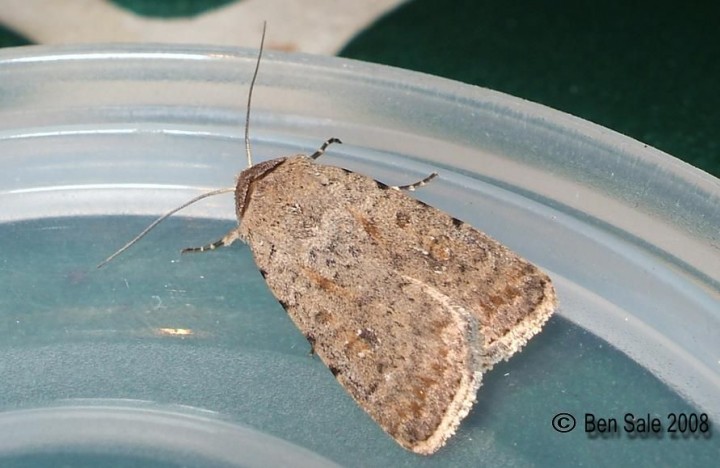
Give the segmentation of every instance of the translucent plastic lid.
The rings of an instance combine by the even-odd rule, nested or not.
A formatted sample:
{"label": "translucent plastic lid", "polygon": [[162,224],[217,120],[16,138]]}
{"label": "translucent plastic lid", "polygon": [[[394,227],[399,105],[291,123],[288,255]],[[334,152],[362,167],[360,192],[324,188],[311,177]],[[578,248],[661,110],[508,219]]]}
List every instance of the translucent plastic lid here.
{"label": "translucent plastic lid", "polygon": [[[672,442],[670,436],[642,443],[624,436],[612,440],[589,438],[581,428],[585,412],[622,421],[625,413],[660,416],[667,430],[669,413],[705,413],[720,422],[720,243],[720,181],[640,142],[565,114],[496,92],[417,73],[336,58],[268,53],[264,58],[254,97],[250,129],[256,162],[284,155],[313,152],[327,137],[340,137],[345,144],[332,147],[323,162],[355,170],[390,184],[403,184],[438,170],[440,177],[414,195],[491,235],[551,274],[561,303],[558,314],[521,354],[485,375],[476,406],[447,447],[431,458],[422,459],[396,446],[350,399],[317,358],[263,283],[246,245],[181,258],[179,249],[216,240],[234,224],[231,196],[219,197],[187,209],[101,271],[94,266],[141,230],[151,219],[207,189],[233,186],[235,174],[245,167],[243,131],[247,87],[256,56],[254,51],[167,46],[21,47],[0,53],[0,409],[44,408],[69,399],[122,399],[195,407],[214,412],[222,421],[251,427],[345,465],[496,463],[513,466],[552,463],[558,453],[578,462],[601,457],[609,463],[696,462],[715,460],[720,450],[717,438]],[[567,435],[553,430],[551,422],[559,412],[575,415],[579,427]]]}

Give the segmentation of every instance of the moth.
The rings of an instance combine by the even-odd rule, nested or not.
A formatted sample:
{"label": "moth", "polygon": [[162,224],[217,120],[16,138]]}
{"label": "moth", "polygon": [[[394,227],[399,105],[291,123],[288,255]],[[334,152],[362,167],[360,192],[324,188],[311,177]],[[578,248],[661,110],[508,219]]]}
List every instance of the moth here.
{"label": "moth", "polygon": [[[407,186],[390,186],[345,169],[317,163],[330,144],[341,142],[333,137],[310,156],[296,155],[252,164],[246,119],[245,138],[249,166],[238,175],[234,192],[238,225],[217,242],[182,252],[201,252],[243,241],[252,251],[256,263],[268,286],[316,353],[351,396],[385,432],[405,448],[423,456],[436,452],[453,434],[474,403],[482,375],[500,361],[510,357],[538,332],[556,308],[556,296],[551,280],[544,272],[475,228],[405,194],[437,177],[437,173]],[[230,190],[223,189],[204,194],[163,216],[102,264],[121,253],[166,217],[197,200]],[[247,119],[263,47],[262,42],[248,97]]]}

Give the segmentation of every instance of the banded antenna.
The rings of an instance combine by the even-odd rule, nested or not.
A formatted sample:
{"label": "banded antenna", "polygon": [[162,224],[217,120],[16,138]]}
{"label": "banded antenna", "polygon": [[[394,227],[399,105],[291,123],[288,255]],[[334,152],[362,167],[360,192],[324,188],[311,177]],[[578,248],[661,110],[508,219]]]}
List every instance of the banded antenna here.
{"label": "banded antenna", "polygon": [[[118,256],[127,250],[139,241],[164,220],[179,211],[199,201],[209,197],[225,193],[234,192],[235,187],[219,189],[204,193],[188,201],[164,214],[154,221],[134,238],[103,261],[97,265],[97,269],[106,265]],[[251,106],[253,92],[258,73],[264,47],[264,43],[266,32],[266,23],[264,20],[260,47],[254,71],[249,88],[247,103],[246,117],[244,138],[247,158],[248,167],[252,167],[252,156],[249,135],[249,126]]]}

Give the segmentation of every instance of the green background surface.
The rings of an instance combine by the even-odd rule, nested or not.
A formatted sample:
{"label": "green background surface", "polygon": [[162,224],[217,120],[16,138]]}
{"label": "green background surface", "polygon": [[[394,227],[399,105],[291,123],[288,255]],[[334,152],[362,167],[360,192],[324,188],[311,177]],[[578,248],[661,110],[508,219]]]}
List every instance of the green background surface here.
{"label": "green background surface", "polygon": [[[720,94],[716,88],[720,73],[720,2],[694,2],[685,4],[644,0],[625,2],[602,2],[575,0],[509,2],[501,0],[415,0],[403,5],[379,20],[358,36],[341,52],[342,56],[420,71],[490,88],[546,105],[592,121],[649,144],[716,176],[720,176]],[[226,4],[231,0],[114,0],[116,4],[142,15],[172,18],[193,15]],[[0,29],[0,46],[16,46],[30,42],[11,31]]]}
{"label": "green background surface", "polygon": [[687,6],[659,1],[601,2],[577,0],[511,2],[499,0],[441,2],[430,0],[417,0],[406,5],[381,20],[346,47],[343,56],[421,71],[497,90],[546,105],[586,119],[642,141],[720,177],[720,94],[717,87],[720,74],[720,2],[692,2]]}

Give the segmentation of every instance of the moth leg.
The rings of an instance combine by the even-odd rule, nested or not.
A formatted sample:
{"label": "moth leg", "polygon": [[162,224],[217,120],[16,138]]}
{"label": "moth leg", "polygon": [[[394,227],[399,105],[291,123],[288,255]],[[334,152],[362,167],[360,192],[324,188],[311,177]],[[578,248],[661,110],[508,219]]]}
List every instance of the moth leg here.
{"label": "moth leg", "polygon": [[225,236],[219,240],[207,245],[199,247],[194,247],[184,248],[180,253],[186,253],[203,252],[215,249],[219,247],[231,245],[234,241],[240,238],[239,230],[235,228],[228,232]]}
{"label": "moth leg", "polygon": [[421,180],[411,184],[400,186],[392,186],[389,188],[396,190],[414,191],[417,188],[425,185],[432,180],[438,176],[438,173],[434,172],[425,178]]}
{"label": "moth leg", "polygon": [[323,155],[327,147],[331,144],[336,143],[340,144],[343,142],[337,138],[333,137],[324,142],[319,149],[309,156],[309,158],[314,160],[318,158],[322,155]]}

